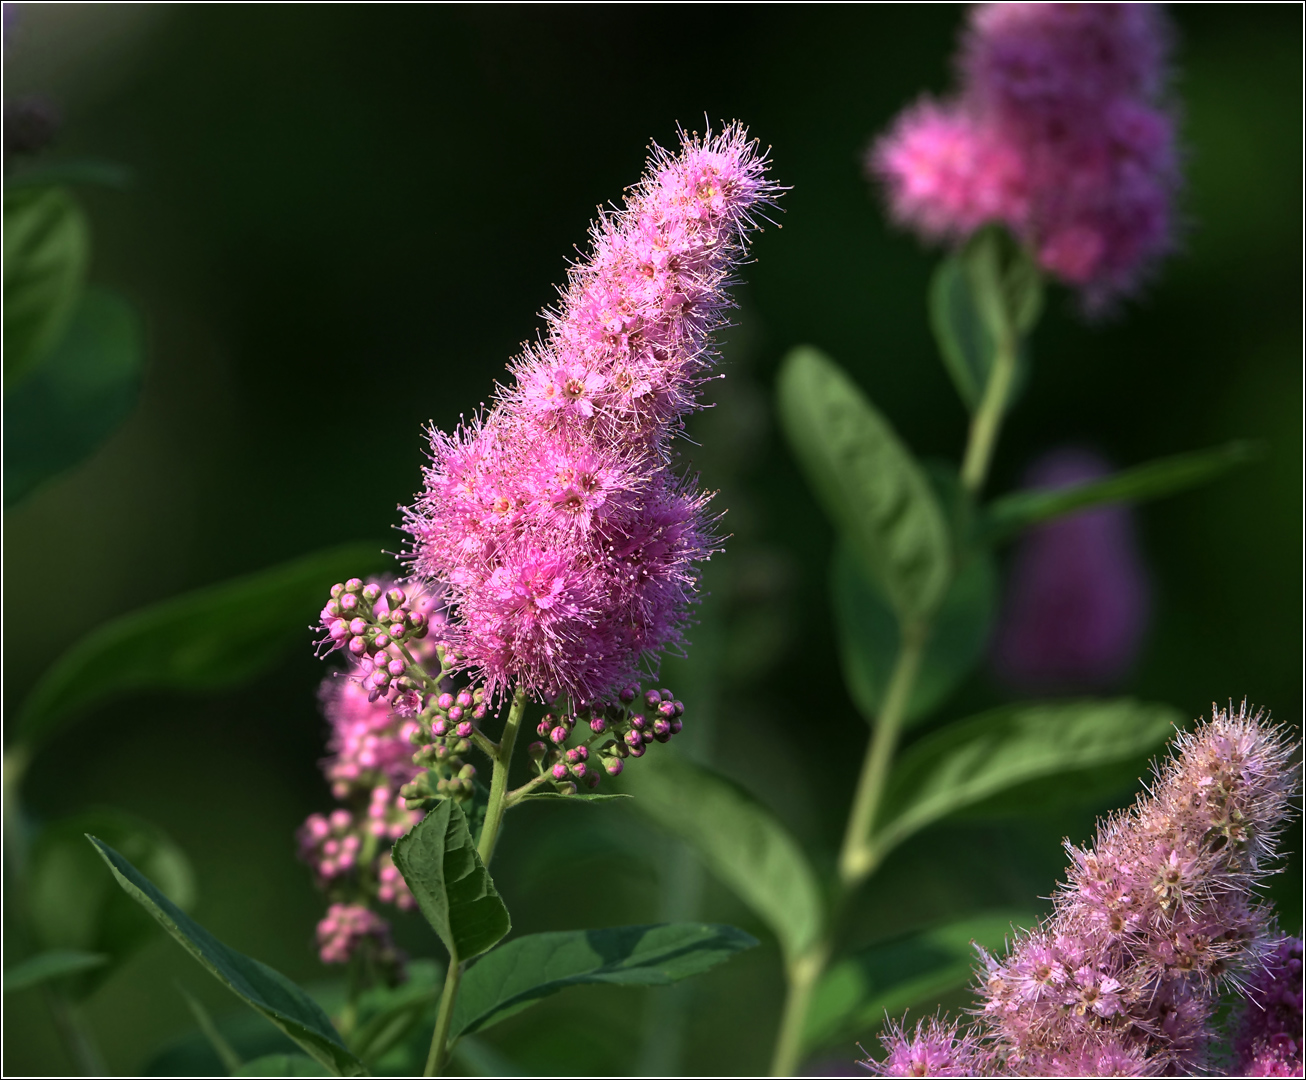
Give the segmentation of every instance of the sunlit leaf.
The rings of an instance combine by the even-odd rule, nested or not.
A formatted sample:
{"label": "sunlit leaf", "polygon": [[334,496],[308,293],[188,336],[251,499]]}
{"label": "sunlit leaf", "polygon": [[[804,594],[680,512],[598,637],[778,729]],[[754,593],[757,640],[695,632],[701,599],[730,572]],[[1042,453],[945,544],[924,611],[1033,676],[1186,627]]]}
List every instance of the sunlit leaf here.
{"label": "sunlit leaf", "polygon": [[455,963],[473,958],[496,944],[511,929],[511,920],[475,847],[463,813],[452,800],[444,800],[392,846],[393,859],[413,894],[421,911],[442,941]]}
{"label": "sunlit leaf", "polygon": [[309,647],[309,625],[315,621],[333,582],[354,575],[363,575],[385,564],[378,544],[351,544],[318,552],[260,572],[187,593],[112,620],[78,642],[48,669],[25,700],[15,725],[17,738],[31,744],[46,738],[76,712],[113,695],[129,691],[160,689],[207,691],[238,685],[269,669],[290,646]]}
{"label": "sunlit leaf", "polygon": [[167,898],[124,857],[96,837],[88,837],[123,890],[137,902],[210,973],[300,1046],[308,1055],[337,1074],[358,1075],[363,1071],[361,1063],[345,1048],[325,1012],[307,993],[279,972],[223,944]]}
{"label": "sunlit leaf", "polygon": [[668,924],[534,934],[508,942],[476,963],[464,976],[454,1014],[451,1037],[480,1031],[567,987],[588,983],[623,985],[663,985],[703,973],[742,950],[756,946],[756,939],[732,927],[697,923]]}
{"label": "sunlit leaf", "polygon": [[915,619],[931,613],[947,588],[950,571],[949,539],[945,519],[925,474],[890,426],[851,379],[831,360],[813,348],[803,347],[788,353],[778,380],[778,408],[783,430],[819,501],[851,545],[900,618]]}
{"label": "sunlit leaf", "polygon": [[[909,747],[894,765],[883,801],[884,819],[871,842],[879,857],[914,833],[947,816],[1018,785],[1057,774],[1075,772],[1134,757],[1163,743],[1183,717],[1171,707],[1124,699],[1005,706],[943,727]],[[1039,807],[1033,803],[1028,812],[1037,814]]]}
{"label": "sunlit leaf", "polygon": [[818,940],[825,922],[824,899],[815,874],[797,841],[773,814],[740,787],[716,773],[669,753],[648,757],[622,775],[623,786],[635,797],[633,807],[688,844],[714,873],[762,918],[776,935],[788,961],[796,959]]}
{"label": "sunlit leaf", "polygon": [[138,397],[141,383],[144,351],[143,333],[139,318],[128,303],[114,294],[93,288],[83,293],[66,331],[41,365],[4,397],[4,496],[6,508],[16,504],[44,481],[81,461],[101,444],[130,413]]}

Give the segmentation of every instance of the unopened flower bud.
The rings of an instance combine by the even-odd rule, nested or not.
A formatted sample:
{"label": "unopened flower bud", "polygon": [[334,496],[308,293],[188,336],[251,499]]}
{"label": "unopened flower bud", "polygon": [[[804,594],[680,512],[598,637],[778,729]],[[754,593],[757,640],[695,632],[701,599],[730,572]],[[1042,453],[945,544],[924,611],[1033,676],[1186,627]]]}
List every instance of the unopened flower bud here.
{"label": "unopened flower bud", "polygon": [[448,693],[441,693],[437,700],[437,706],[442,710],[447,710],[454,704],[454,699],[452,695]]}
{"label": "unopened flower bud", "polygon": [[678,734],[682,729],[683,725],[681,720],[676,719],[670,722],[670,732],[672,736]]}
{"label": "unopened flower bud", "polygon": [[352,594],[358,593],[363,588],[363,583],[361,579],[355,577],[348,580],[344,585],[344,592]]}
{"label": "unopened flower bud", "polygon": [[584,746],[580,746],[566,751],[566,758],[569,763],[585,762],[588,758],[588,748]]}
{"label": "unopened flower bud", "polygon": [[653,709],[657,707],[661,700],[661,696],[657,690],[651,689],[645,693],[644,698],[646,705],[649,709]]}
{"label": "unopened flower bud", "polygon": [[406,595],[402,589],[395,587],[388,591],[386,594],[387,603],[392,610],[401,606],[406,602]]}
{"label": "unopened flower bud", "polygon": [[545,717],[537,726],[537,733],[543,738],[548,738],[553,727],[550,717]]}
{"label": "unopened flower bud", "polygon": [[466,689],[459,691],[456,697],[456,705],[461,708],[469,708],[473,703],[473,699],[471,694]]}
{"label": "unopened flower bud", "polygon": [[584,780],[587,789],[593,790],[598,787],[601,779],[601,773],[591,770],[586,773]]}
{"label": "unopened flower bud", "polygon": [[378,633],[375,638],[373,644],[376,649],[383,650],[387,648],[391,643],[390,637],[384,633]]}
{"label": "unopened flower bud", "polygon": [[393,639],[401,639],[407,631],[405,625],[401,622],[392,622],[388,628],[388,632]]}
{"label": "unopened flower bud", "polygon": [[483,719],[487,714],[487,707],[484,703],[475,705],[475,707],[472,714],[474,719],[478,721]]}
{"label": "unopened flower bud", "polygon": [[628,746],[628,750],[629,756],[637,758],[642,757],[646,751],[642,738],[637,744]]}
{"label": "unopened flower bud", "polygon": [[574,795],[577,791],[577,785],[573,782],[569,782],[558,785],[558,790],[561,794],[568,795]]}
{"label": "unopened flower bud", "polygon": [[624,737],[625,744],[633,750],[637,747],[642,747],[643,744],[640,732],[636,730],[631,730],[626,733]]}
{"label": "unopened flower bud", "polygon": [[588,765],[584,762],[580,762],[570,765],[570,771],[573,776],[578,779],[584,779],[588,774]]}
{"label": "unopened flower bud", "polygon": [[566,780],[569,774],[568,766],[562,763],[558,763],[552,767],[551,774],[555,780],[560,781]]}
{"label": "unopened flower bud", "polygon": [[458,776],[462,779],[469,780],[475,777],[476,773],[476,769],[474,765],[466,764],[459,770]]}
{"label": "unopened flower bud", "polygon": [[441,717],[437,717],[432,723],[432,731],[435,736],[442,737],[446,735],[449,730],[449,726],[446,720]]}
{"label": "unopened flower bud", "polygon": [[549,738],[554,744],[560,746],[564,745],[567,741],[569,734],[565,727],[557,726],[550,731]]}
{"label": "unopened flower bud", "polygon": [[647,724],[646,718],[641,714],[633,714],[630,718],[631,727],[637,730],[641,730],[645,728]]}
{"label": "unopened flower bud", "polygon": [[660,716],[669,719],[677,715],[675,705],[675,703],[669,700],[664,700],[658,705],[657,710]]}
{"label": "unopened flower bud", "polygon": [[674,703],[676,717],[680,717],[684,715],[685,707],[681,701],[677,700]]}
{"label": "unopened flower bud", "polygon": [[339,599],[345,591],[345,585],[342,583],[336,583],[331,587],[330,594],[333,599]]}
{"label": "unopened flower bud", "polygon": [[537,741],[530,744],[528,748],[528,755],[533,759],[537,761],[542,760],[548,751],[548,746],[546,743]]}
{"label": "unopened flower bud", "polygon": [[606,772],[611,776],[615,776],[620,775],[624,767],[622,760],[616,757],[604,759],[603,766]]}
{"label": "unopened flower bud", "polygon": [[356,610],[358,606],[358,598],[351,593],[347,593],[339,600],[339,605],[342,613],[347,613]]}
{"label": "unopened flower bud", "polygon": [[661,742],[667,742],[671,736],[670,722],[662,718],[660,718],[654,722],[652,730],[654,738]]}
{"label": "unopened flower bud", "polygon": [[465,739],[469,738],[473,730],[473,725],[468,721],[463,721],[457,725],[456,730],[459,737]]}
{"label": "unopened flower bud", "polygon": [[386,669],[391,676],[398,677],[404,673],[405,667],[403,661],[396,659],[392,659],[386,664]]}
{"label": "unopened flower bud", "polygon": [[466,754],[471,750],[472,746],[471,742],[466,738],[459,738],[454,747],[455,752],[459,754]]}
{"label": "unopened flower bud", "polygon": [[369,583],[362,589],[362,596],[370,603],[375,603],[380,597],[382,593],[382,587],[375,583]]}
{"label": "unopened flower bud", "polygon": [[367,646],[365,639],[358,637],[352,637],[348,644],[348,648],[351,653],[356,656],[361,656],[366,652]]}
{"label": "unopened flower bud", "polygon": [[596,734],[600,734],[606,731],[608,726],[607,721],[601,716],[595,716],[589,721],[589,725],[592,731]]}
{"label": "unopened flower bud", "polygon": [[619,698],[622,703],[627,705],[634,701],[637,693],[637,688],[628,687],[620,690]]}
{"label": "unopened flower bud", "polygon": [[462,720],[463,714],[463,710],[459,705],[455,705],[449,709],[448,714],[449,720],[456,723]]}

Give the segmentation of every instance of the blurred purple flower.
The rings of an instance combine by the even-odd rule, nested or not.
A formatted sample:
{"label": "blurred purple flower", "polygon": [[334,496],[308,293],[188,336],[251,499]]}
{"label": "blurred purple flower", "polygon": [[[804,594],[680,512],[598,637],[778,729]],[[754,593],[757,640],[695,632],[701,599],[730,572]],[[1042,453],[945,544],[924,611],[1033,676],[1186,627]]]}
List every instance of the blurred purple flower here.
{"label": "blurred purple flower", "polygon": [[[1149,583],[1136,540],[1131,511],[1118,505],[1084,511],[1033,529],[1018,544],[1012,560],[1003,605],[993,639],[992,664],[998,676],[1014,688],[1033,693],[1095,689],[1113,684],[1127,672],[1138,652],[1150,613]],[[1104,477],[1112,471],[1102,457],[1086,449],[1064,448],[1045,455],[1028,471],[1027,488],[1059,488]]]}
{"label": "blurred purple flower", "polygon": [[1250,979],[1247,989],[1247,1004],[1234,1045],[1239,1076],[1303,1076],[1303,943],[1300,938],[1286,937],[1273,943],[1265,958],[1264,968]]}

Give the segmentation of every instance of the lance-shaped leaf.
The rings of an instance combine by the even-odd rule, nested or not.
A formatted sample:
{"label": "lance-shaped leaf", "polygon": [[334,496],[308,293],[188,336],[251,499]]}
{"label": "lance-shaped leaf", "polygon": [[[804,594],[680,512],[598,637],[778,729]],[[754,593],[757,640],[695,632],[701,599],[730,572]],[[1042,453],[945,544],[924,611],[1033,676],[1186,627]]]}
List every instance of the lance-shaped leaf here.
{"label": "lance-shaped leaf", "polygon": [[[841,666],[849,693],[868,722],[874,723],[895,664],[901,636],[898,622],[885,597],[868,576],[846,542],[839,543],[833,556],[830,573],[830,596],[835,615]],[[983,551],[973,554],[952,581],[931,623],[925,651],[905,716],[907,725],[929,716],[978,662],[988,637],[996,595],[996,576],[990,555]]]}
{"label": "lance-shaped leaf", "polygon": [[757,943],[750,935],[730,926],[695,923],[668,924],[534,934],[511,941],[476,963],[463,978],[451,1029],[452,1038],[480,1031],[567,987],[587,983],[626,985],[663,985],[704,972]]}
{"label": "lance-shaped leaf", "polygon": [[894,766],[883,802],[884,820],[871,841],[878,857],[924,827],[1006,790],[1042,777],[1081,771],[1139,755],[1164,742],[1183,717],[1171,707],[1124,699],[1006,706],[948,725],[909,747]]}
{"label": "lance-shaped leaf", "polygon": [[5,969],[3,976],[3,993],[8,993],[20,991],[56,979],[84,972],[107,964],[110,958],[104,954],[68,949],[56,949],[40,953]]}
{"label": "lance-shaped leaf", "polygon": [[360,1062],[346,1049],[325,1012],[307,993],[279,972],[223,944],[168,899],[126,859],[96,837],[88,836],[124,891],[135,900],[210,973],[300,1046],[310,1057],[340,1075],[358,1075],[363,1070]]}
{"label": "lance-shaped leaf", "polygon": [[824,902],[817,878],[797,841],[773,814],[739,786],[716,773],[669,753],[641,761],[639,769],[628,770],[621,782],[635,798],[632,806],[684,841],[698,854],[708,868],[758,914],[776,935],[788,962],[797,959],[820,938],[825,919]]}
{"label": "lance-shaped leaf", "polygon": [[1217,448],[1171,456],[1125,470],[1104,479],[1053,489],[1035,489],[1016,492],[994,500],[984,512],[980,530],[982,538],[991,542],[1001,540],[1023,529],[1095,506],[1114,503],[1136,503],[1177,493],[1214,480],[1235,468],[1259,458],[1264,452],[1256,443],[1236,441]]}
{"label": "lance-shaped leaf", "polygon": [[855,1038],[882,1023],[886,1014],[898,1018],[909,1005],[929,1001],[970,981],[976,962],[975,943],[991,951],[1000,948],[1015,926],[1029,926],[1037,919],[1033,912],[981,912],[949,923],[897,937],[862,950],[833,964],[817,985],[808,1014],[804,1042],[812,1051],[844,1036]]}
{"label": "lance-shaped leaf", "polygon": [[61,337],[80,295],[88,256],[89,238],[85,215],[68,191],[55,187],[10,188],[6,184],[3,199],[3,357],[5,391],[9,390],[38,365]]}
{"label": "lance-shaped leaf", "polygon": [[375,570],[384,563],[378,545],[351,544],[315,553],[272,568],[178,596],[110,621],[77,643],[48,669],[25,700],[16,723],[17,738],[31,745],[47,737],[76,712],[113,695],[133,690],[162,689],[208,691],[238,685],[271,667],[289,646],[308,643],[308,626],[315,620],[334,581]]}
{"label": "lance-shaped leaf", "polygon": [[452,800],[444,800],[393,846],[393,859],[413,894],[422,913],[445,945],[454,963],[471,959],[495,945],[511,929],[511,920],[476,849],[463,813]]}
{"label": "lance-shaped leaf", "polygon": [[778,409],[784,432],[822,506],[848,540],[901,619],[911,619],[929,614],[941,599],[949,579],[949,539],[943,514],[922,470],[890,426],[851,379],[835,363],[814,348],[804,347],[792,351],[784,361],[778,384]]}
{"label": "lance-shaped leaf", "polygon": [[117,428],[135,406],[141,383],[144,351],[143,332],[138,316],[125,300],[102,289],[88,289],[80,300],[67,330],[42,364],[4,398],[4,505],[10,508],[46,480],[84,459]]}

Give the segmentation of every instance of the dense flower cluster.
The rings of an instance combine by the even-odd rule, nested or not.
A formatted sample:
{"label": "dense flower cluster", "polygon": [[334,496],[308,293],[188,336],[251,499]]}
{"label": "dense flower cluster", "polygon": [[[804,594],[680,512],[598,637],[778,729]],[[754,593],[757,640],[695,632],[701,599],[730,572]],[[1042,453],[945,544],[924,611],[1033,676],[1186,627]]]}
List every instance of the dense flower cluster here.
{"label": "dense flower cluster", "polygon": [[1098,306],[1133,288],[1147,268],[1173,244],[1173,200],[1179,181],[1173,117],[1161,103],[1170,34],[1158,4],[993,3],[973,8],[963,39],[960,61],[961,92],[943,103],[926,98],[904,112],[868,155],[868,170],[885,183],[894,217],[931,239],[961,239],[987,222],[1002,222],[1027,242],[1046,270],[1080,290],[1089,306]]}
{"label": "dense flower cluster", "polygon": [[1303,1073],[1303,945],[1301,938],[1285,937],[1274,943],[1265,956],[1263,968],[1252,975],[1246,992],[1247,1004],[1234,1043],[1237,1075],[1260,1077],[1302,1077]]}
{"label": "dense flower cluster", "polygon": [[405,957],[393,944],[388,924],[365,906],[354,904],[336,903],[331,905],[326,916],[318,922],[316,935],[323,963],[335,964],[348,962],[366,941],[371,947],[367,952],[368,960],[382,972],[391,975],[390,982],[402,967]]}
{"label": "dense flower cluster", "polygon": [[514,380],[490,411],[449,434],[433,431],[424,491],[408,514],[413,575],[446,587],[454,618],[447,639],[460,665],[472,670],[493,700],[512,686],[548,701],[563,693],[575,702],[595,700],[634,680],[642,658],[676,642],[695,593],[697,566],[717,544],[705,510],[709,497],[672,470],[672,442],[716,358],[709,339],[731,305],[726,292],[760,208],[774,197],[764,157],[742,128],[734,124],[717,136],[685,137],[676,156],[654,147],[647,176],[627,196],[625,209],[601,213],[592,230],[590,254],[572,268],[558,310],[547,312],[548,334],[513,362]]}
{"label": "dense flower cluster", "polygon": [[[993,634],[992,658],[997,674],[1009,684],[1025,692],[1080,691],[1108,686],[1125,674],[1137,654],[1147,624],[1150,604],[1149,585],[1128,506],[1114,505],[1088,509],[1030,530],[1020,541],[1013,555],[1002,610]],[[1065,448],[1045,455],[1028,471],[1027,488],[1052,489],[1103,479],[1111,473],[1107,462],[1094,452]]]}
{"label": "dense flower cluster", "polygon": [[1262,964],[1271,921],[1268,906],[1256,900],[1255,888],[1270,871],[1277,838],[1297,788],[1296,747],[1245,706],[1220,712],[1195,732],[1177,736],[1177,753],[1158,770],[1152,790],[1131,809],[1100,824],[1092,848],[1067,847],[1072,858],[1068,881],[1056,895],[1054,913],[1038,927],[1020,934],[1004,960],[985,955],[979,1032],[962,1032],[939,1023],[912,1037],[896,1027],[883,1036],[889,1058],[872,1066],[883,1075],[929,1075],[911,1069],[926,1058],[973,1075],[1154,1075],[1205,1068],[1219,994]]}

